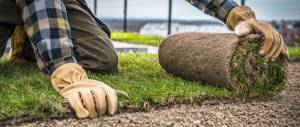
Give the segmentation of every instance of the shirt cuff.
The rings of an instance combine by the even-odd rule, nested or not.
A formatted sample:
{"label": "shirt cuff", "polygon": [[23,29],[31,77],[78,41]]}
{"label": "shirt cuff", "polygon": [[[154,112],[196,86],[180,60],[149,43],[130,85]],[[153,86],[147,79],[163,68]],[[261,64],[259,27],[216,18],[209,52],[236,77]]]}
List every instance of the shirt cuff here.
{"label": "shirt cuff", "polygon": [[63,65],[67,63],[76,63],[76,60],[74,56],[67,56],[69,57],[65,57],[54,60],[49,63],[48,64],[45,68],[42,69],[44,72],[51,75],[56,69]]}

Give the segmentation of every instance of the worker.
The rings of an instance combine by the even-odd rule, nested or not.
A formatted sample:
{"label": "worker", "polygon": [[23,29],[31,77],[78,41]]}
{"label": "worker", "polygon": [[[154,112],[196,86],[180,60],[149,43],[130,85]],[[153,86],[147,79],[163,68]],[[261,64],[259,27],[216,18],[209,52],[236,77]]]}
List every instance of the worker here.
{"label": "worker", "polygon": [[[13,59],[20,62],[35,61],[40,69],[47,74],[51,75],[50,77],[51,83],[56,91],[67,100],[71,107],[75,112],[78,118],[92,118],[106,114],[113,115],[117,112],[117,91],[108,85],[100,81],[89,79],[85,70],[90,70],[96,72],[105,74],[118,72],[118,57],[110,39],[110,31],[105,25],[93,15],[84,0],[2,0],[0,3],[0,56],[2,56],[7,41],[13,34]],[[185,0],[207,14],[217,18],[226,24],[229,29],[234,31],[239,36],[244,36],[251,33],[259,33],[263,35],[263,40],[258,54],[265,55],[267,59],[272,60],[277,59],[279,55],[286,57],[288,56],[288,50],[284,43],[281,35],[268,23],[257,20],[253,11],[250,7],[244,6],[240,6],[232,0]]]}

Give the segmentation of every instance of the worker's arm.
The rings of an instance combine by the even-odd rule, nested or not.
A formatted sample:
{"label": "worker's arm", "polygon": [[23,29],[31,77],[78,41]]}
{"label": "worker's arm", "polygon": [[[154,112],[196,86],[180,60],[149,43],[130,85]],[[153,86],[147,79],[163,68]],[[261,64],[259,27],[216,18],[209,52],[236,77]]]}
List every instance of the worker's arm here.
{"label": "worker's arm", "polygon": [[61,0],[17,0],[18,5],[22,11],[22,18],[24,22],[24,28],[27,35],[34,49],[36,56],[37,63],[40,69],[44,71],[45,73],[50,74],[57,68],[62,65],[68,63],[76,63],[76,60],[74,56],[73,46],[71,38],[71,32],[69,24],[67,18],[67,14],[66,9],[64,5]]}
{"label": "worker's arm", "polygon": [[232,0],[185,0],[201,10],[203,10],[205,13],[217,18],[225,23],[230,30],[234,30],[238,36],[244,36],[251,33],[259,33],[263,35],[263,41],[261,44],[259,53],[266,56],[267,59],[274,60],[278,58],[280,54],[285,57],[288,57],[288,49],[286,46],[280,33],[275,30],[269,23],[264,22],[256,20],[255,13],[249,7],[245,6],[240,6]]}
{"label": "worker's arm", "polygon": [[201,10],[205,13],[212,16],[217,18],[225,23],[226,21],[227,16],[230,10],[238,5],[237,3],[231,0],[185,0],[190,3],[194,6]]}
{"label": "worker's arm", "polygon": [[89,79],[85,70],[78,64],[76,62],[74,54],[70,27],[67,18],[67,14],[65,6],[62,0],[17,0],[17,4],[22,12],[22,16],[24,23],[24,28],[27,35],[33,46],[39,68],[48,74],[51,74],[51,82],[54,88],[67,100],[74,111],[75,111],[78,118],[91,118],[108,113],[108,114],[113,115],[117,110],[117,96],[116,91],[109,86],[101,82]]}

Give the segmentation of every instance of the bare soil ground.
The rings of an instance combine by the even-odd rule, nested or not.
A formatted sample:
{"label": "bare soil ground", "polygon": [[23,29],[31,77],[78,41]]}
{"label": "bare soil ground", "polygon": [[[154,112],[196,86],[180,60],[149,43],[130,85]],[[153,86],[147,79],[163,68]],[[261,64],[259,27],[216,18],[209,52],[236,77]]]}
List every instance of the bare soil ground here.
{"label": "bare soil ground", "polygon": [[60,120],[54,120],[48,119],[31,123],[24,123],[20,126],[171,126],[242,126],[290,126],[300,127],[300,63],[291,63],[289,66],[289,76],[288,81],[283,91],[270,100],[246,102],[234,101],[206,101],[199,105],[178,105],[150,110],[149,112],[121,113],[111,117],[108,116],[90,120],[79,120],[72,118]]}

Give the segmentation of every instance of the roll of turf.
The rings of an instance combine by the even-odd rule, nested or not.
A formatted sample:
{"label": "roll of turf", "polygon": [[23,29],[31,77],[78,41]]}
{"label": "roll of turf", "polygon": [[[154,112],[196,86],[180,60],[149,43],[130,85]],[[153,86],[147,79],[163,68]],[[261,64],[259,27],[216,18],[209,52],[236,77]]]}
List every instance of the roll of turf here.
{"label": "roll of turf", "polygon": [[169,36],[163,41],[159,48],[159,60],[160,64],[167,72],[185,79],[202,82],[212,85],[237,89],[247,89],[250,87],[258,87],[256,88],[280,85],[284,83],[287,75],[287,64],[285,59],[280,57],[275,62],[268,61],[262,56],[258,54],[259,46],[261,40],[259,35],[251,35],[241,38],[232,33],[200,33],[193,32],[189,33],[185,33]]}

